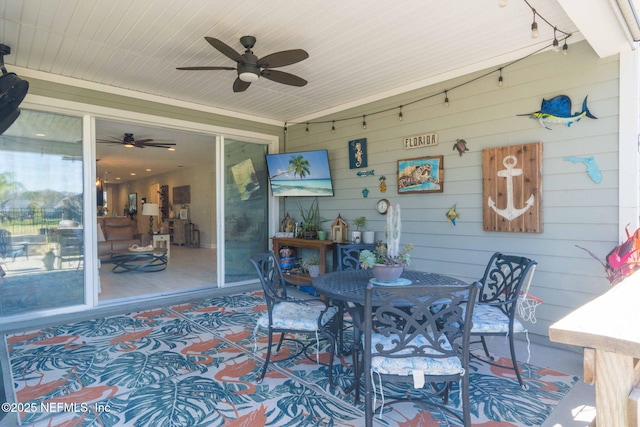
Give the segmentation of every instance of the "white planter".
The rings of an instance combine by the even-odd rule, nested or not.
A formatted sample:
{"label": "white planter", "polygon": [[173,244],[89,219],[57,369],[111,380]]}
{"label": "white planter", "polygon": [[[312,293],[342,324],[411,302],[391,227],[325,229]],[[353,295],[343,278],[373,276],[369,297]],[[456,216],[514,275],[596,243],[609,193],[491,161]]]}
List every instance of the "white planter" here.
{"label": "white planter", "polygon": [[373,244],[375,240],[375,232],[373,231],[365,231],[363,234],[363,243],[368,244]]}
{"label": "white planter", "polygon": [[312,277],[314,278],[320,275],[320,269],[319,265],[309,265],[307,268],[308,271],[311,278]]}

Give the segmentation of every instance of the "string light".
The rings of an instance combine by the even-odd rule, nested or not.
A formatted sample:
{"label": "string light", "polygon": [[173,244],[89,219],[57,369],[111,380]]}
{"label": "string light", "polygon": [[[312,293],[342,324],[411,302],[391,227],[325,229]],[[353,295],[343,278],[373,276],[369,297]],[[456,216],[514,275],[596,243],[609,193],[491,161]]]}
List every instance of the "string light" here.
{"label": "string light", "polygon": [[533,38],[537,38],[539,34],[538,31],[538,25],[536,21],[536,10],[534,9],[532,9],[533,15],[533,21],[531,25],[531,37]]}
{"label": "string light", "polygon": [[552,44],[552,49],[556,52],[560,51],[560,46],[558,38],[558,32],[565,36],[563,38],[564,44],[561,49],[565,55],[568,53],[568,49],[567,40],[572,34],[564,31],[558,28],[546,19],[530,4],[528,0],[523,0],[526,5],[530,8],[533,14],[533,21],[531,25],[531,37],[534,38],[538,37],[538,24],[536,21],[536,17],[540,18],[540,20],[547,24],[551,28],[553,28],[554,32],[554,38]]}
{"label": "string light", "polygon": [[[449,102],[448,91],[465,86],[495,73],[499,73],[498,80],[498,86],[502,87],[504,83],[502,69],[515,64],[548,49],[549,44],[535,51],[507,64],[448,89],[440,92],[431,94],[419,99],[410,102],[404,105],[408,105],[424,101],[444,94],[445,97],[444,102],[445,107],[449,107]],[[533,15],[533,21],[531,27],[531,37],[534,38],[538,36],[538,23],[537,18],[554,30],[554,37],[552,47],[555,52],[562,50],[564,55],[568,55],[568,47],[567,40],[573,34],[564,31],[551,24],[548,20],[538,13],[536,9],[532,7],[528,0],[522,0],[530,8]],[[403,122],[403,110],[404,104],[396,107],[392,107],[371,113],[368,115],[375,115],[398,109],[398,120]],[[349,117],[339,119],[336,121],[350,121],[361,117],[363,129],[366,129],[366,115],[361,116]],[[305,131],[308,135],[310,124],[330,123],[327,119],[326,121],[306,122]],[[499,0],[499,6],[504,7],[508,5],[508,0]],[[331,131],[334,135],[336,130],[335,126],[336,120],[332,120]],[[563,44],[561,49],[558,37],[558,33],[562,34],[560,38]],[[287,122],[283,131],[287,132]]]}
{"label": "string light", "polygon": [[284,128],[284,133],[287,133],[288,128],[287,130],[287,124],[285,121]]}

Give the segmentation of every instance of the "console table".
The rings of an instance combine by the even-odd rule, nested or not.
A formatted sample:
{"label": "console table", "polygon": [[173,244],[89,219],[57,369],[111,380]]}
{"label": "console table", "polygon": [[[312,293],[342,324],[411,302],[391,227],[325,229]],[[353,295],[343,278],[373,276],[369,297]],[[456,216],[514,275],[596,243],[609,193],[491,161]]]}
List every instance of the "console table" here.
{"label": "console table", "polygon": [[185,231],[185,226],[191,222],[189,219],[164,219],[163,222],[163,227],[171,237],[171,243],[178,245],[185,245],[188,243],[187,238]]}
{"label": "console table", "polygon": [[[333,244],[332,240],[311,240],[295,238],[286,238],[272,237],[273,246],[273,250],[277,258],[281,258],[279,257],[281,247],[286,246],[301,248],[316,249],[319,253],[319,259],[320,275],[325,274],[326,272],[326,252],[332,248]],[[309,285],[313,279],[307,274],[288,274],[285,279],[290,283],[302,285]]]}

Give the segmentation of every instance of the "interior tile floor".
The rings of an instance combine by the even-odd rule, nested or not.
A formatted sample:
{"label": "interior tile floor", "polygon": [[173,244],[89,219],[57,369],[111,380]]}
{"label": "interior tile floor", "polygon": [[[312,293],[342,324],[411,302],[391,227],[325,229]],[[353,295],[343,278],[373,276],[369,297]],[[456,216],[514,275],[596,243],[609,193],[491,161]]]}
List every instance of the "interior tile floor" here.
{"label": "interior tile floor", "polygon": [[205,248],[194,248],[176,245],[172,245],[166,270],[148,273],[140,272],[112,273],[113,264],[106,262],[102,263],[99,271],[101,291],[99,295],[100,302],[133,297],[144,295],[169,294],[190,289],[215,286],[217,282],[216,275],[217,271],[216,250]]}

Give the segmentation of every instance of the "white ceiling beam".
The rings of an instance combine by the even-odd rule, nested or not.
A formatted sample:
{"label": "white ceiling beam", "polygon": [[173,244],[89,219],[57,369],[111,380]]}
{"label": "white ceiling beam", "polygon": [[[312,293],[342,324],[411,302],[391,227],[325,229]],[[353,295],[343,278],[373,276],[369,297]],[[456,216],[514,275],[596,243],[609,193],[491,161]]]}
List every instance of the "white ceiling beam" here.
{"label": "white ceiling beam", "polygon": [[596,0],[583,0],[579,1],[571,0],[558,0],[558,2],[570,18],[599,57],[604,58],[633,48],[625,34],[626,28],[619,20],[614,9],[610,1]]}

